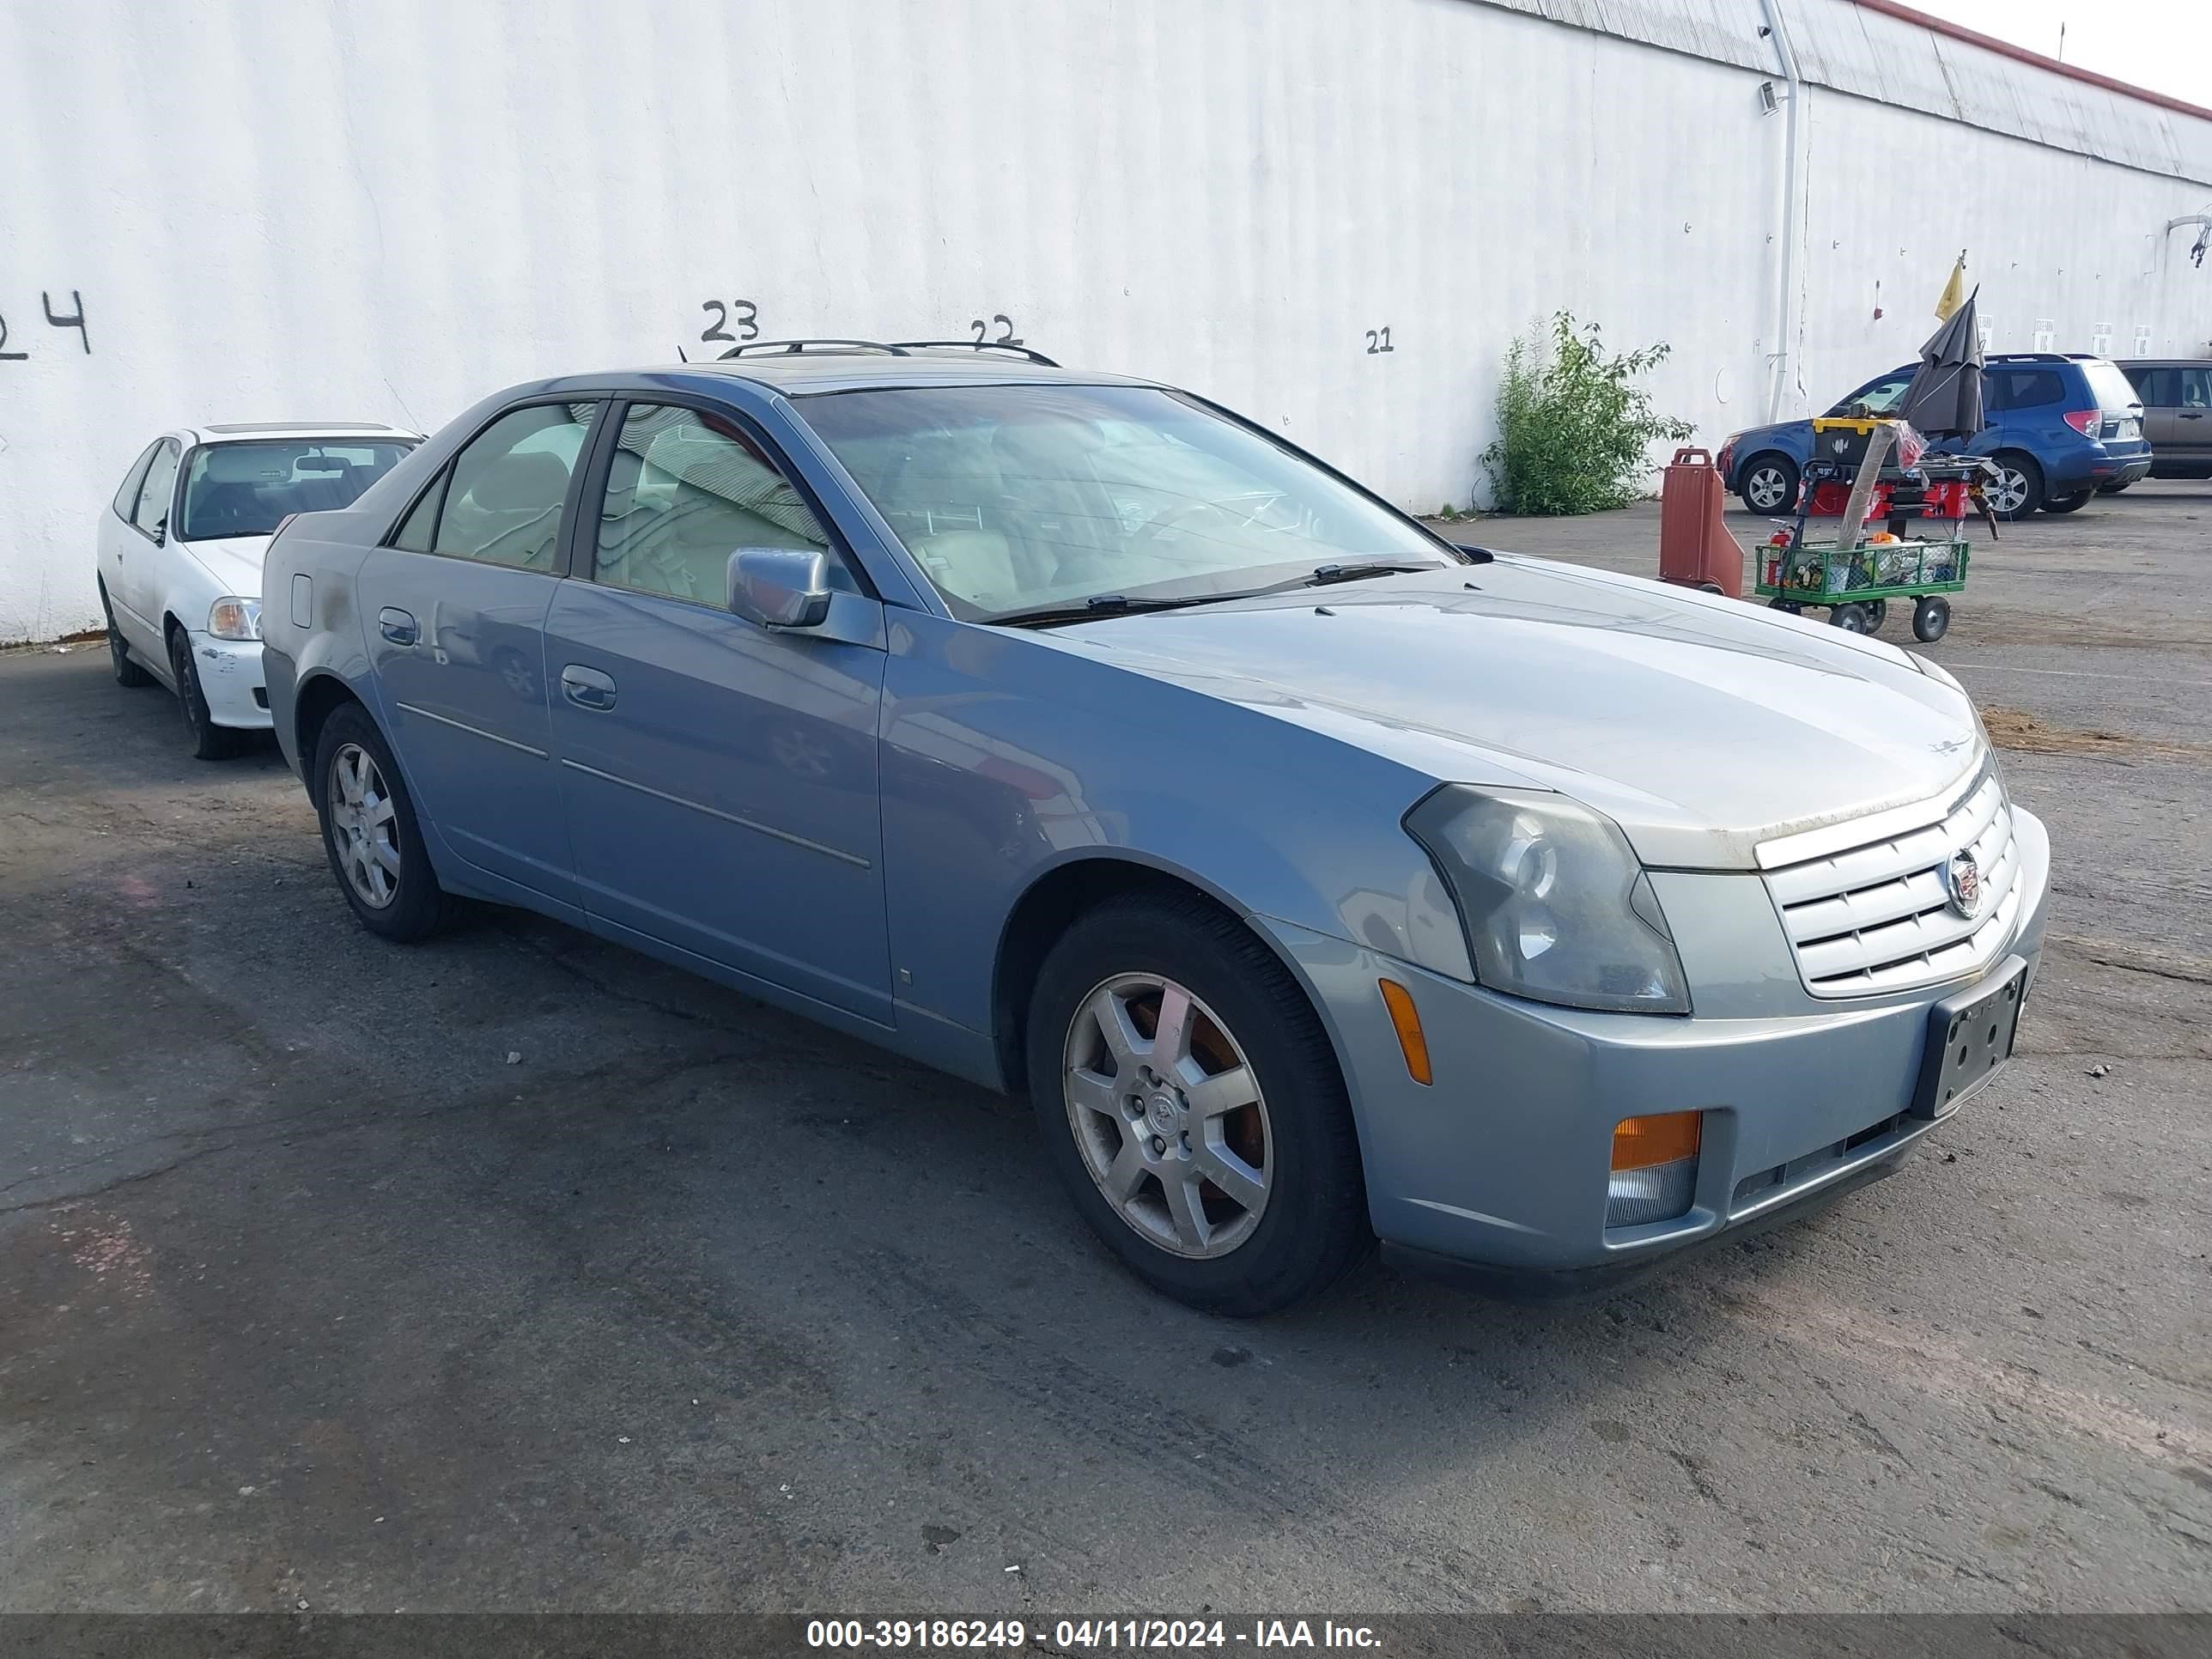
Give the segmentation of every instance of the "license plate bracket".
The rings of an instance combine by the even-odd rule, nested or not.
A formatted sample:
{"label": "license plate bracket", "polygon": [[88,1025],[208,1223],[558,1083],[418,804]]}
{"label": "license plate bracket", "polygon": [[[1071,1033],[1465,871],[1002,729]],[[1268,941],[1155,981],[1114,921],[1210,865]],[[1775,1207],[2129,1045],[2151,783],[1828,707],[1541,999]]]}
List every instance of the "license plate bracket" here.
{"label": "license plate bracket", "polygon": [[2027,963],[2021,957],[2008,957],[1995,978],[1936,1004],[1929,1012],[1927,1039],[1911,1115],[1926,1119],[1941,1119],[1954,1112],[1964,1099],[1995,1074],[2012,1054],[2024,994]]}

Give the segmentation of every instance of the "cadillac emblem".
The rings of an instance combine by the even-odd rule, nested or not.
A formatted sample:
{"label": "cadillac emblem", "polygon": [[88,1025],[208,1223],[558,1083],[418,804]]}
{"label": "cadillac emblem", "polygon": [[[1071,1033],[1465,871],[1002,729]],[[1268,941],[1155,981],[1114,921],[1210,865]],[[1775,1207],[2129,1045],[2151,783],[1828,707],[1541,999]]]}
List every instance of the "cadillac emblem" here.
{"label": "cadillac emblem", "polygon": [[1950,906],[1960,916],[1972,920],[1980,909],[1984,896],[1980,870],[1972,853],[1962,852],[1954,855],[1943,868],[1944,883]]}

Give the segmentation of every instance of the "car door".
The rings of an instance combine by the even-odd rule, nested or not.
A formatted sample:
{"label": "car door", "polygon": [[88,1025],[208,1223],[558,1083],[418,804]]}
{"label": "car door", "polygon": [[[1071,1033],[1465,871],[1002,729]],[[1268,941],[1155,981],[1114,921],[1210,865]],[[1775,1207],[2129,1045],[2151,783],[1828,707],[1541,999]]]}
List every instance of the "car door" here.
{"label": "car door", "polygon": [[137,634],[137,617],[125,590],[130,556],[143,537],[134,520],[145,476],[163,444],[158,439],[143,449],[134,461],[112,501],[110,512],[100,516],[96,541],[96,566],[100,585],[106,593],[116,620],[128,640]]}
{"label": "car door", "polygon": [[2165,442],[2152,439],[2154,453],[2194,465],[2212,465],[2212,367],[2183,364],[2161,372],[2171,389],[2172,404],[2165,410],[2170,436]]}
{"label": "car door", "polygon": [[[766,439],[730,414],[706,405],[635,402],[622,411],[592,489],[591,563],[562,583],[545,627],[553,734],[582,901],[596,919],[888,1025],[891,1004],[881,865],[877,733],[885,660],[882,613]],[[820,629],[776,631],[732,614],[726,606],[726,563],[738,547],[819,548],[833,566],[831,619]]]}
{"label": "car door", "polygon": [[160,611],[161,565],[168,550],[171,512],[182,447],[175,439],[162,439],[143,477],[128,532],[119,538],[119,580],[112,584],[112,592],[129,615],[131,642],[167,673],[167,657],[162,647],[162,624]]}
{"label": "car door", "polygon": [[565,905],[574,905],[576,894],[558,781],[551,756],[543,627],[565,566],[565,537],[582,474],[580,461],[600,404],[592,400],[536,402],[503,411],[463,448],[417,501],[391,537],[367,556],[357,580],[362,624],[395,752],[422,812],[468,864]]}

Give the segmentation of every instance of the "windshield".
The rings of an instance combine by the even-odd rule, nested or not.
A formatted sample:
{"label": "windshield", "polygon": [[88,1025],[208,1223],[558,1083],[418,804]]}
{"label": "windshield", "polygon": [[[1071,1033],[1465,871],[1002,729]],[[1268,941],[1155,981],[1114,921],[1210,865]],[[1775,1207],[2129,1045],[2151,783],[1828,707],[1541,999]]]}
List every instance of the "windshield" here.
{"label": "windshield", "polygon": [[183,538],[187,541],[270,535],[289,514],[332,510],[348,506],[414,447],[404,441],[361,442],[296,439],[208,445],[194,451],[185,491]]}
{"label": "windshield", "polygon": [[1133,599],[1206,597],[1238,592],[1334,564],[1379,561],[1445,567],[1452,556],[1425,532],[1267,439],[1175,393],[1148,386],[999,386],[896,388],[805,398],[805,416],[891,526],[957,616],[975,621],[1115,594]]}

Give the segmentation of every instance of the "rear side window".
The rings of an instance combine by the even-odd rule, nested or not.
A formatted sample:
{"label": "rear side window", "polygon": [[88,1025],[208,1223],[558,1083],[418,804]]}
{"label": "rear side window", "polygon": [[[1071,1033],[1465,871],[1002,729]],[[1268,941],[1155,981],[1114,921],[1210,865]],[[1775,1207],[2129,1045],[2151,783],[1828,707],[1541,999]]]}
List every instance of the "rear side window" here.
{"label": "rear side window", "polygon": [[2039,368],[2000,368],[1985,371],[1984,386],[1985,405],[1990,413],[2041,407],[2061,402],[2064,396],[2063,381],[2056,370]]}
{"label": "rear side window", "polygon": [[438,514],[450,472],[449,469],[441,471],[405,519],[392,538],[392,545],[404,550],[428,552],[433,550]]}
{"label": "rear side window", "polygon": [[161,443],[144,478],[132,520],[136,526],[149,536],[161,533],[166,526],[181,452],[175,441],[165,440]]}
{"label": "rear side window", "polygon": [[2177,406],[2191,409],[2212,409],[2212,368],[2191,367],[2171,371],[2177,383]]}
{"label": "rear side window", "polygon": [[[510,411],[492,423],[460,453],[448,471],[430,550],[442,555],[508,566],[550,571],[558,567],[566,496],[599,405],[595,401],[529,406]],[[401,534],[415,527],[412,515]]]}
{"label": "rear side window", "polygon": [[146,471],[161,447],[159,440],[148,447],[133,463],[113,500],[112,506],[117,516],[127,521],[131,520]]}
{"label": "rear side window", "polygon": [[2143,399],[2125,375],[2113,364],[2103,361],[2081,365],[2084,378],[2100,410],[2112,414],[2124,415],[2131,412],[2133,406]]}

